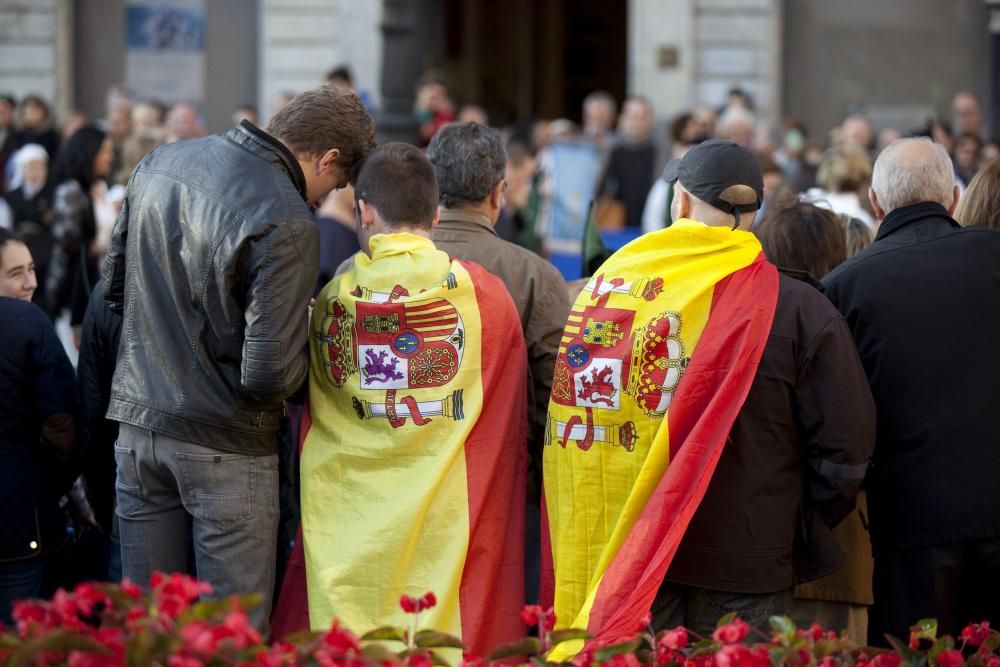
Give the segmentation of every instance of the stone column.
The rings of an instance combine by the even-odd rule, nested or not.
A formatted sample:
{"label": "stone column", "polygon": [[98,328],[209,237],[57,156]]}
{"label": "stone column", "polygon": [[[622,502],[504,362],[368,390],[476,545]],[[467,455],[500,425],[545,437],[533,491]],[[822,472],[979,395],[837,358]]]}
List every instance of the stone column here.
{"label": "stone column", "polygon": [[399,141],[415,143],[418,139],[419,128],[413,113],[415,94],[415,85],[420,73],[421,61],[416,29],[418,3],[414,0],[384,0],[382,25],[383,47],[381,86],[382,107],[378,117],[378,142]]}

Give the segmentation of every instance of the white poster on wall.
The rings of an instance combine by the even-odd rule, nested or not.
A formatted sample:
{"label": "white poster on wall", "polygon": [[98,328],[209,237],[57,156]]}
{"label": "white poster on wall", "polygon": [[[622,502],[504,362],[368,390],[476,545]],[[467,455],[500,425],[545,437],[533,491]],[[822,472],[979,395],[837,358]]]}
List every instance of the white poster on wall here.
{"label": "white poster on wall", "polygon": [[205,0],[126,0],[126,78],[129,86],[141,97],[155,98],[167,104],[182,101],[200,104],[204,98],[205,58]]}

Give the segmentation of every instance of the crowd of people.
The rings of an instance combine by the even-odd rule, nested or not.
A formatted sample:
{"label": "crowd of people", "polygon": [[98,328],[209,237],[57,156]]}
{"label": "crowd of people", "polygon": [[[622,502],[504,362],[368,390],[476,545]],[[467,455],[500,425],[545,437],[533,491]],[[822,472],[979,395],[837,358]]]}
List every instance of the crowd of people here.
{"label": "crowd of people", "polygon": [[[518,612],[525,601],[554,607],[561,626],[587,627],[598,641],[621,640],[647,612],[657,630],[682,625],[707,636],[729,611],[762,628],[774,613],[844,631],[854,640],[880,645],[922,617],[937,617],[944,632],[1000,614],[1000,499],[989,481],[1000,460],[990,434],[1000,363],[989,347],[997,335],[1000,163],[974,94],[955,95],[951,124],[932,118],[925,128],[875,128],[862,112],[852,112],[820,143],[793,119],[774,131],[756,117],[751,97],[735,89],[721,108],[700,107],[671,121],[666,144],[657,141],[650,101],[595,92],[584,100],[580,129],[565,118],[501,132],[475,104],[458,109],[438,79],[420,83],[414,113],[420,144],[375,144],[377,113],[369,95],[355,93],[348,69],[336,68],[325,85],[284,99],[264,128],[251,106],[236,110],[230,131],[208,136],[193,104],[162,105],[115,86],[98,123],[75,115],[59,131],[43,99],[0,97],[0,361],[0,499],[0,621],[9,622],[13,602],[86,579],[147,581],[156,570],[190,572],[211,583],[215,595],[260,593],[251,620],[278,635],[341,620],[361,631],[393,623],[399,595],[437,594],[430,622],[481,652],[521,635]],[[52,323],[62,317],[72,326],[73,341],[60,341]]]}

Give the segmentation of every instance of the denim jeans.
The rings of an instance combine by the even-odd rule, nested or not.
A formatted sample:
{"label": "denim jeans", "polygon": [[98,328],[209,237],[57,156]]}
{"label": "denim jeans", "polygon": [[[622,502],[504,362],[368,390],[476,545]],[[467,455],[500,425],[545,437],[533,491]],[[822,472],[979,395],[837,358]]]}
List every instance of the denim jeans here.
{"label": "denim jeans", "polygon": [[226,453],[122,423],[115,451],[117,467],[116,491],[123,575],[136,583],[147,584],[153,571],[187,572],[189,552],[193,549],[197,577],[212,584],[214,599],[256,592],[262,596],[262,604],[248,612],[250,619],[266,637],[273,596],[278,518],[278,455],[254,456]]}
{"label": "denim jeans", "polygon": [[769,618],[773,615],[790,615],[794,589],[765,594],[753,594],[726,592],[669,583],[663,583],[652,605],[653,626],[656,631],[682,626],[704,637],[711,637],[719,619],[729,613],[736,612],[742,620],[770,635]]}
{"label": "denim jeans", "polygon": [[0,621],[10,628],[12,624],[11,614],[14,601],[41,597],[47,558],[43,555],[34,558],[0,563]]}

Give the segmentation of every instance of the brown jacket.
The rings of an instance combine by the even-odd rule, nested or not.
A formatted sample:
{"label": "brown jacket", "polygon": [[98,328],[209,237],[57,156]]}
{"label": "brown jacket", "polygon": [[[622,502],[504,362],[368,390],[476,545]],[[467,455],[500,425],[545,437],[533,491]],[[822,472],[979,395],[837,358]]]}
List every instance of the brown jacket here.
{"label": "brown jacket", "polygon": [[442,209],[439,223],[431,237],[437,247],[454,258],[478,263],[503,281],[509,292],[519,313],[527,349],[529,365],[529,443],[533,466],[539,463],[555,360],[562,332],[572,305],[569,299],[562,276],[550,263],[531,251],[502,239],[496,233],[493,226],[485,216],[457,209]]}

